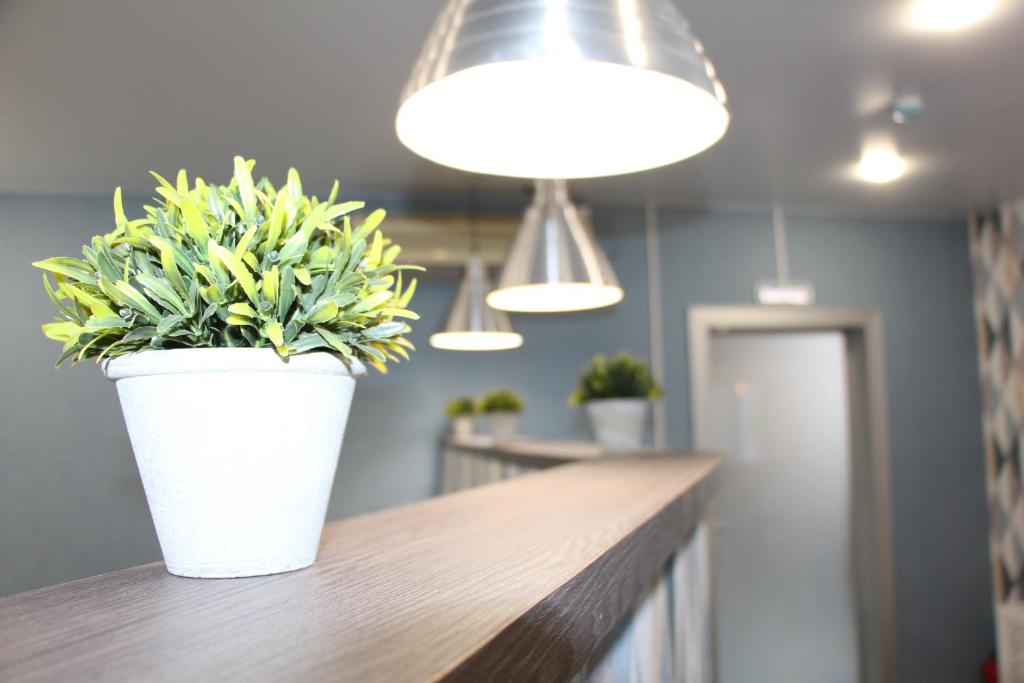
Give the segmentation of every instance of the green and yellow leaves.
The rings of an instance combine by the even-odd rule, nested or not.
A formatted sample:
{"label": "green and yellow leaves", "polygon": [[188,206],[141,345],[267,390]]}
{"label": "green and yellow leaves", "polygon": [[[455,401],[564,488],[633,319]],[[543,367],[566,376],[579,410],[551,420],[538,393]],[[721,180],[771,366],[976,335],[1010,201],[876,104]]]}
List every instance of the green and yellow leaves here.
{"label": "green and yellow leaves", "polygon": [[386,362],[406,358],[413,345],[404,337],[410,330],[404,321],[419,318],[408,308],[415,290],[415,279],[403,288],[402,271],[416,267],[396,264],[401,250],[378,231],[386,213],[372,210],[353,230],[353,220],[366,206],[360,201],[337,201],[339,186],[335,182],[325,203],[304,194],[298,172],[291,168],[285,185],[277,189],[265,179],[253,182],[252,162],[236,156],[232,178],[224,187],[178,172],[173,184],[155,172],[157,201],[145,207],[145,217],[131,221],[125,213],[120,188],[113,193],[114,230],[83,247],[82,258],[50,258],[32,264],[45,271],[43,286],[58,312],[58,320],[44,326],[44,335],[64,344],[60,360],[110,357],[152,348],[270,346],[283,356],[324,350],[363,360],[384,372]]}
{"label": "green and yellow leaves", "polygon": [[263,296],[269,303],[273,304],[277,302],[279,294],[280,276],[278,267],[275,265],[268,271],[262,272],[262,284]]}
{"label": "green and yellow leaves", "polygon": [[277,254],[277,262],[284,264],[299,260],[306,253],[310,237],[301,231],[297,231],[288,239]]}
{"label": "green and yellow leaves", "polygon": [[189,307],[174,289],[169,280],[152,275],[140,274],[135,277],[144,288],[145,292],[149,298],[160,304],[167,310],[186,316],[190,314]]}
{"label": "green and yellow leaves", "polygon": [[317,324],[326,323],[333,320],[338,314],[339,308],[335,302],[328,300],[320,303],[312,310],[306,320],[311,324]]}
{"label": "green and yellow leaves", "polygon": [[245,294],[253,303],[259,303],[256,291],[255,281],[247,266],[231,251],[211,240],[208,244],[208,253],[226,267],[234,277]]}
{"label": "green and yellow leaves", "polygon": [[379,291],[365,296],[352,307],[351,311],[355,313],[364,312],[368,312],[383,305],[391,301],[393,294],[389,291]]}
{"label": "green and yellow leaves", "polygon": [[97,281],[94,273],[87,262],[79,259],[56,257],[40,261],[32,262],[33,266],[53,273],[62,275],[85,284],[95,285]]}
{"label": "green and yellow leaves", "polygon": [[386,216],[386,212],[382,209],[377,209],[370,214],[363,223],[354,233],[352,237],[353,242],[363,241],[374,231],[380,226]]}
{"label": "green and yellow leaves", "polygon": [[258,318],[258,314],[252,307],[245,303],[236,303],[228,306],[227,309],[230,313],[241,316],[254,319]]}
{"label": "green and yellow leaves", "polygon": [[[280,323],[276,321],[269,321],[264,328],[264,332],[280,353],[284,347],[283,329]],[[285,350],[281,355],[288,355]]]}
{"label": "green and yellow leaves", "polygon": [[194,202],[186,196],[181,198],[180,203],[181,212],[186,228],[196,242],[202,242],[209,239],[210,235],[209,228]]}
{"label": "green and yellow leaves", "polygon": [[293,205],[297,205],[305,199],[302,191],[302,187],[300,177],[296,169],[290,168],[288,172],[286,189],[290,198],[291,198]]}
{"label": "green and yellow leaves", "polygon": [[243,218],[252,215],[256,209],[256,195],[252,177],[250,164],[240,156],[234,157],[234,178],[237,184],[244,214]]}
{"label": "green and yellow leaves", "polygon": [[515,392],[507,389],[492,389],[484,394],[478,401],[477,408],[478,412],[484,413],[505,412],[522,412],[525,407],[525,401],[522,396]]}
{"label": "green and yellow leaves", "polygon": [[114,283],[112,288],[103,286],[105,282],[101,281],[101,286],[111,299],[123,306],[134,309],[148,316],[154,321],[160,320],[162,316],[152,303],[128,282],[123,280]]}
{"label": "green and yellow leaves", "polygon": [[655,399],[661,396],[661,389],[655,380],[644,362],[628,353],[622,352],[610,359],[600,354],[596,355],[585,369],[580,378],[578,387],[569,399],[570,405],[578,405],[593,400],[619,398]]}
{"label": "green and yellow leaves", "polygon": [[352,349],[343,339],[340,335],[332,332],[329,328],[319,326],[315,328],[320,337],[332,348],[348,358],[354,355]]}
{"label": "green and yellow leaves", "polygon": [[123,231],[126,227],[128,223],[123,207],[121,187],[117,187],[114,192],[113,201],[113,209],[115,217],[115,226]]}
{"label": "green and yellow leaves", "polygon": [[68,282],[58,281],[58,291],[63,295],[85,310],[96,316],[105,317],[111,317],[117,315],[102,297],[100,293],[93,294],[83,286],[77,286]]}
{"label": "green and yellow leaves", "polygon": [[44,335],[48,338],[56,341],[63,342],[78,338],[85,329],[76,323],[69,321],[45,323],[42,327]]}
{"label": "green and yellow leaves", "polygon": [[289,200],[289,194],[283,191],[277,193],[275,202],[269,218],[269,224],[267,240],[264,246],[265,250],[269,251],[276,248],[284,229],[288,216],[287,208]]}
{"label": "green and yellow leaves", "polygon": [[164,240],[158,237],[151,237],[150,242],[159,250],[160,264],[165,276],[175,288],[180,295],[185,297],[189,296],[189,291],[178,267],[172,247]]}

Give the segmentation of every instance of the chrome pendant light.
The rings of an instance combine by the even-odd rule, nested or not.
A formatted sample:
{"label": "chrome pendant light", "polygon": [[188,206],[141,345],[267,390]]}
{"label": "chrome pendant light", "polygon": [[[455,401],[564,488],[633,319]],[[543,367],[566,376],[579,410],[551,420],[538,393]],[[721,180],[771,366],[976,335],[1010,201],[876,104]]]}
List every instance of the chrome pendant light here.
{"label": "chrome pendant light", "polygon": [[523,337],[512,329],[506,312],[492,309],[485,300],[492,288],[480,251],[478,209],[478,189],[473,183],[470,198],[470,255],[466,263],[465,272],[443,329],[430,337],[430,344],[435,348],[453,351],[498,351],[519,348],[523,343]]}
{"label": "chrome pendant light", "polygon": [[537,313],[577,311],[611,306],[622,300],[624,295],[610,263],[597,242],[587,221],[572,203],[565,180],[537,180],[534,200],[528,208],[506,261],[498,286],[486,299],[493,308],[509,311]]}
{"label": "chrome pendant light", "polygon": [[512,330],[507,314],[489,307],[485,299],[492,288],[480,254],[474,253],[468,260],[464,277],[452,306],[444,329],[430,337],[430,345],[439,349],[455,351],[494,351],[515,349],[523,345],[523,337]]}
{"label": "chrome pendant light", "polygon": [[713,67],[672,0],[449,0],[430,34],[403,93],[396,121],[397,136],[411,151],[443,165],[479,173],[529,178],[577,178],[615,175],[651,169],[692,157],[722,138],[730,122],[725,93]]}

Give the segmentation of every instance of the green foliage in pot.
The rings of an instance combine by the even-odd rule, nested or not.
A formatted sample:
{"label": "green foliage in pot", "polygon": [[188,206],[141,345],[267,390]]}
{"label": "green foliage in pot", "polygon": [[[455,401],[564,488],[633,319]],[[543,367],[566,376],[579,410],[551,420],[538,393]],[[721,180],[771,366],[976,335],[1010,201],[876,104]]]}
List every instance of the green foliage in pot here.
{"label": "green foliage in pot", "polygon": [[477,405],[479,412],[484,413],[513,412],[517,413],[522,412],[525,408],[525,401],[522,396],[513,391],[505,389],[495,389],[485,393],[479,400]]}
{"label": "green foliage in pot", "polygon": [[446,418],[453,419],[460,417],[476,415],[476,407],[474,399],[470,397],[457,397],[448,402],[445,409]]}
{"label": "green foliage in pot", "polygon": [[654,399],[661,396],[661,389],[654,380],[648,368],[644,362],[624,352],[609,359],[602,355],[596,355],[585,369],[579,380],[579,386],[570,398],[570,405],[579,405],[593,400],[608,399]]}
{"label": "green foliage in pot", "polygon": [[155,205],[145,207],[146,217],[129,221],[122,206],[120,187],[114,193],[115,230],[94,238],[83,250],[83,258],[52,258],[32,264],[44,270],[44,287],[59,312],[57,321],[43,326],[44,335],[65,345],[57,365],[67,359],[106,358],[152,349],[242,347],[275,349],[282,357],[321,350],[363,360],[384,373],[386,362],[406,358],[413,346],[404,336],[411,331],[405,320],[419,317],[408,308],[417,281],[403,283],[402,270],[422,268],[395,264],[400,250],[378,231],[385,211],[373,211],[355,228],[350,217],[365,207],[361,201],[337,201],[337,181],[325,202],[304,194],[298,172],[291,168],[285,185],[277,189],[265,178],[254,184],[251,172],[254,162],[235,157],[233,177],[227,185],[208,184],[196,177],[191,187],[183,170],[173,184],[153,173],[159,183]]}

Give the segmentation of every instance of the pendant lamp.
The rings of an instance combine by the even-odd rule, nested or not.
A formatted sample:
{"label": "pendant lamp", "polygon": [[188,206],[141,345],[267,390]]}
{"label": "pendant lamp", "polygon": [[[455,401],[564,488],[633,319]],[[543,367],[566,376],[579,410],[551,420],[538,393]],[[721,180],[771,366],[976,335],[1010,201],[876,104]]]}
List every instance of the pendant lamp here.
{"label": "pendant lamp", "polygon": [[599,308],[613,305],[622,300],[624,295],[610,263],[597,242],[588,222],[570,199],[566,180],[537,180],[535,184],[535,196],[525,215],[506,261],[497,288],[488,295],[486,303],[499,310],[536,313],[565,312]]}
{"label": "pendant lamp", "polygon": [[720,140],[730,123],[724,89],[702,47],[671,0],[449,0],[428,38],[403,93],[396,121],[397,136],[412,151],[439,164],[477,173],[528,178],[581,178],[625,174],[667,165],[698,154]]}
{"label": "pendant lamp", "polygon": [[444,329],[430,337],[430,345],[439,349],[457,351],[494,351],[515,349],[523,345],[523,337],[512,330],[507,314],[487,306],[485,298],[491,288],[481,256],[474,252],[467,262],[464,277],[452,306]]}

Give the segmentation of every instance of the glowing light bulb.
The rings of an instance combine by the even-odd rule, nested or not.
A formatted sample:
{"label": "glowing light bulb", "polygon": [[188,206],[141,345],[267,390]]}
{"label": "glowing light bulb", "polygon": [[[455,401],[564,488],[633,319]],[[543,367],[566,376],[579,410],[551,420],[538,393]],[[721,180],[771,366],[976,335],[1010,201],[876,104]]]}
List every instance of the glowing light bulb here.
{"label": "glowing light bulb", "polygon": [[431,335],[430,342],[432,347],[444,350],[457,351],[495,351],[516,349],[523,345],[523,336],[513,332],[489,331],[467,331],[465,332],[442,332]]}
{"label": "glowing light bulb", "polygon": [[715,80],[716,95],[683,79],[643,68],[578,59],[538,59],[487,64],[466,69],[419,89],[401,104],[396,123],[399,139],[414,152],[440,164],[472,172],[528,178],[572,178],[617,175],[661,167],[698,154],[722,139],[730,120],[724,104],[724,90]]}
{"label": "glowing light bulb", "polygon": [[911,25],[920,30],[938,32],[950,32],[963,29],[984,20],[993,14],[998,4],[998,0],[916,0],[910,9],[909,17]]}
{"label": "glowing light bulb", "polygon": [[492,291],[487,298],[488,305],[499,310],[526,313],[548,313],[582,311],[611,306],[623,300],[624,291],[619,286],[587,283],[553,283],[516,286]]}
{"label": "glowing light bulb", "polygon": [[895,181],[905,175],[908,165],[906,161],[899,153],[894,144],[884,144],[876,143],[865,148],[857,168],[857,175],[864,181],[875,184],[883,184]]}

